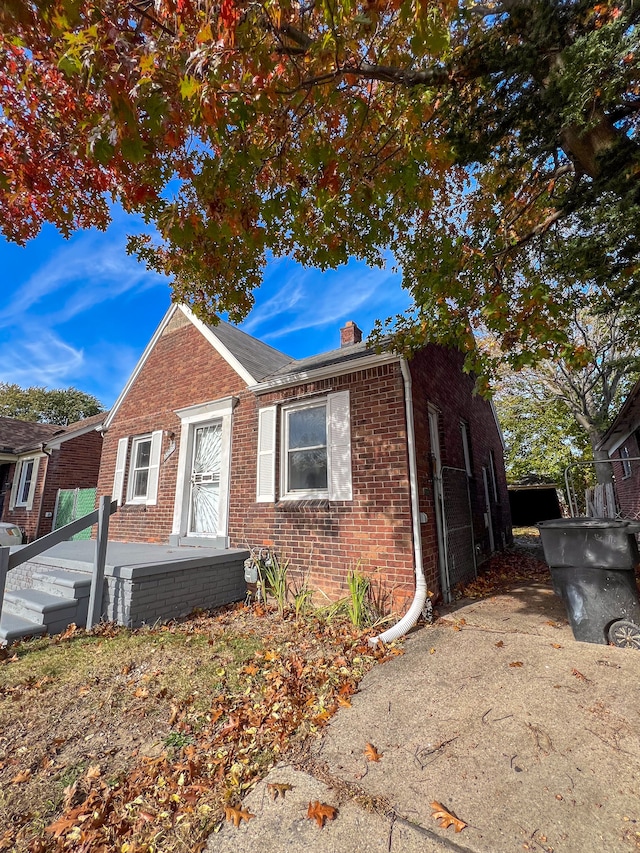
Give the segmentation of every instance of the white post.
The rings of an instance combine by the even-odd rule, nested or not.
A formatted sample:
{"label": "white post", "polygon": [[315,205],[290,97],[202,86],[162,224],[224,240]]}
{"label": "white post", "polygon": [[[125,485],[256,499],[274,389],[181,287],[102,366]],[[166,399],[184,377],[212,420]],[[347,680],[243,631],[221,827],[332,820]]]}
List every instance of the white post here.
{"label": "white post", "polygon": [[98,524],[93,574],[89,600],[86,629],[89,629],[101,619],[103,588],[109,525],[111,496],[101,496],[98,511]]}
{"label": "white post", "polygon": [[0,547],[0,620],[2,615],[3,601],[7,574],[9,569],[9,564],[10,546]]}

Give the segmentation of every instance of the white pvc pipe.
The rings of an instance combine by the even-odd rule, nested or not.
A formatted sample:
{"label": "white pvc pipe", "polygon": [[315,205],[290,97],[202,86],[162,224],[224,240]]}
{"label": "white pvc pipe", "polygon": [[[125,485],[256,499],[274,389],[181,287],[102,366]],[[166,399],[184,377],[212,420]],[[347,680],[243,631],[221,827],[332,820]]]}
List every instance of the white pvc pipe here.
{"label": "white pvc pipe", "polygon": [[423,566],[416,456],[411,377],[409,367],[405,358],[400,362],[404,385],[408,454],[409,460],[409,471],[412,517],[413,545],[414,554],[416,587],[413,601],[409,609],[399,622],[379,635],[370,639],[369,643],[374,646],[380,641],[385,642],[390,642],[406,634],[417,622],[422,612],[427,595],[427,589]]}

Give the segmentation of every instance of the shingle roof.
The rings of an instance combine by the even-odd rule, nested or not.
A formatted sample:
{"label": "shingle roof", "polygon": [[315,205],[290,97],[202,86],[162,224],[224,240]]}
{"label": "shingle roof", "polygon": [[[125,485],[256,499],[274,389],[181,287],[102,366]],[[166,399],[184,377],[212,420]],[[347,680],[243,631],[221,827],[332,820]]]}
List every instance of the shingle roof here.
{"label": "shingle roof", "polygon": [[291,357],[268,345],[230,324],[221,320],[218,324],[209,326],[210,330],[250,374],[258,382],[292,362]]}
{"label": "shingle roof", "polygon": [[367,346],[365,341],[297,360],[291,360],[265,378],[278,378],[320,368],[342,363],[349,360],[356,360],[373,354],[375,350]]}
{"label": "shingle roof", "polygon": [[0,417],[0,450],[11,453],[17,453],[34,448],[48,441],[55,435],[66,432],[66,428],[59,425],[29,422],[7,417]]}
{"label": "shingle roof", "polygon": [[58,439],[63,438],[68,433],[73,433],[83,428],[100,425],[104,420],[109,412],[103,412],[65,426],[53,424],[34,422],[30,422],[8,417],[0,417],[0,452],[16,454],[39,448],[40,446],[49,442],[54,438]]}

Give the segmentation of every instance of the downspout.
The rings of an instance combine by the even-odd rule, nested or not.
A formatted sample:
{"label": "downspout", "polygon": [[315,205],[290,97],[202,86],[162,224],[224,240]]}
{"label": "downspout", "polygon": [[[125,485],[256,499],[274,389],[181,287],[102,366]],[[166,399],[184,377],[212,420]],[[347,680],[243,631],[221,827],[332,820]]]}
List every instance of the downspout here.
{"label": "downspout", "polygon": [[423,565],[417,473],[414,420],[413,413],[411,376],[407,361],[403,358],[400,363],[404,384],[404,388],[410,487],[414,558],[416,584],[414,598],[410,608],[398,623],[377,636],[370,639],[369,643],[374,646],[380,641],[385,642],[390,642],[406,634],[417,622],[422,612],[427,595],[427,588]]}
{"label": "downspout", "polygon": [[47,459],[46,463],[44,467],[42,483],[42,490],[40,494],[40,503],[37,522],[34,539],[39,539],[40,527],[41,527],[45,492],[48,470],[48,463],[51,457],[51,452],[46,450],[46,443],[41,443],[41,451]]}

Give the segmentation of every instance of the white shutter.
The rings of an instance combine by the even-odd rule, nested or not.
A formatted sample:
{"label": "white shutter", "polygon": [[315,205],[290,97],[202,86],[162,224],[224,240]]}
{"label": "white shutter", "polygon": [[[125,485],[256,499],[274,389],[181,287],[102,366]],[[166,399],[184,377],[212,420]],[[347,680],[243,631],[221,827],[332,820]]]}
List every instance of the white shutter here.
{"label": "white shutter", "polygon": [[33,466],[31,474],[31,480],[28,495],[26,509],[30,511],[33,507],[34,500],[37,482],[38,472],[40,461],[40,457],[36,457],[33,461]]}
{"label": "white shutter", "polygon": [[117,451],[116,462],[112,494],[112,499],[117,501],[119,507],[122,503],[124,479],[127,457],[129,436],[119,439]]}
{"label": "white shutter", "polygon": [[336,501],[352,501],[352,491],[351,447],[350,430],[350,406],[349,391],[344,391],[331,394],[327,396],[328,414],[328,472],[329,500]]}
{"label": "white shutter", "polygon": [[159,474],[160,460],[162,445],[163,430],[153,431],[151,438],[150,459],[148,478],[147,498],[146,501],[147,505],[157,505]]}
{"label": "white shutter", "polygon": [[258,409],[258,447],[257,470],[257,502],[275,502],[275,462],[276,440],[276,406]]}
{"label": "white shutter", "polygon": [[10,495],[9,510],[12,511],[15,507],[16,501],[19,482],[23,463],[21,461],[17,461],[15,465],[13,481]]}

